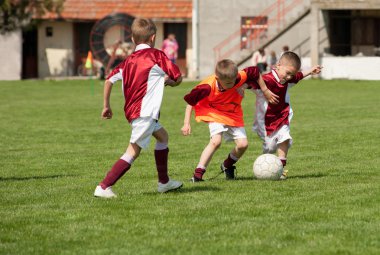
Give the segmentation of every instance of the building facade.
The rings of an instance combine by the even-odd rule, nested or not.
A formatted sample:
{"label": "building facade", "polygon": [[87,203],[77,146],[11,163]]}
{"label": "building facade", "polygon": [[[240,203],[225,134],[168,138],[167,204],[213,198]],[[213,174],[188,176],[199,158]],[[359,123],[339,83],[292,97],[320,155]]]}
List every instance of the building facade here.
{"label": "building facade", "polygon": [[[59,15],[50,13],[44,16],[36,27],[15,33],[12,37],[0,37],[0,49],[8,54],[12,67],[2,66],[0,70],[1,79],[39,78],[72,76],[78,75],[78,69],[84,62],[88,52],[91,48],[89,42],[94,25],[108,15],[115,13],[123,13],[136,17],[151,18],[158,25],[156,48],[161,48],[162,42],[169,33],[175,33],[180,46],[178,63],[184,75],[193,79],[200,79],[214,72],[215,62],[226,57],[237,62],[240,68],[251,65],[251,57],[254,51],[263,48],[280,54],[284,45],[301,56],[304,69],[318,63],[326,66],[321,78],[379,79],[380,72],[375,70],[380,57],[380,0],[275,0],[263,1],[241,0],[214,0],[126,1],[122,0],[104,1],[66,0],[63,12]],[[104,40],[105,47],[111,47],[120,34],[121,28],[115,27],[109,29]]]}

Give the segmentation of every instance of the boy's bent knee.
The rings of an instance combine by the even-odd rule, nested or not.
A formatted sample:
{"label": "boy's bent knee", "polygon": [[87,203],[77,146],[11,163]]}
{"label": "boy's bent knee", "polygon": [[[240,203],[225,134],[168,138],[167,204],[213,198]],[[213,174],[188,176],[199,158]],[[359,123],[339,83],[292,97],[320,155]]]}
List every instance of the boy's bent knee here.
{"label": "boy's bent knee", "polygon": [[156,138],[157,142],[161,143],[165,143],[168,144],[168,141],[169,139],[167,131],[163,128],[162,128],[158,130],[154,132],[153,131],[153,136]]}
{"label": "boy's bent knee", "polygon": [[236,145],[236,147],[240,150],[244,150],[248,149],[248,141],[244,141],[246,142],[241,142]]}
{"label": "boy's bent knee", "polygon": [[246,150],[248,147],[248,140],[246,139],[239,139],[236,141],[236,145],[238,149],[242,150]]}

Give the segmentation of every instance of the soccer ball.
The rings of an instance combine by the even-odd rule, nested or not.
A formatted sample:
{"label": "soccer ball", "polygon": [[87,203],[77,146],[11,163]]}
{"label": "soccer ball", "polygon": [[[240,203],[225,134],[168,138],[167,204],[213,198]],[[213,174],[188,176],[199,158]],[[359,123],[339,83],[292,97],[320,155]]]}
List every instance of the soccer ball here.
{"label": "soccer ball", "polygon": [[258,157],[255,161],[253,165],[253,172],[254,176],[258,179],[275,180],[279,180],[283,172],[283,166],[281,160],[276,156],[272,154],[263,154]]}

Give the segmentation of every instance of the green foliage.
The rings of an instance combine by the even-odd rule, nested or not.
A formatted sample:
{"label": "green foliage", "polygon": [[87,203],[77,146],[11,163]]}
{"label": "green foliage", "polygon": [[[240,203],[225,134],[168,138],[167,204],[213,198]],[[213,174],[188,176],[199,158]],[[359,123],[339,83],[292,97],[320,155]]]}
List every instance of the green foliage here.
{"label": "green foliage", "polygon": [[124,153],[129,140],[130,128],[123,115],[120,83],[115,84],[111,99],[114,115],[112,120],[100,120],[102,102],[102,84],[97,81],[36,81],[0,82],[0,198],[0,254],[247,254],[380,254],[380,230],[379,141],[380,112],[378,108],[379,82],[355,81],[331,81],[305,80],[291,90],[292,105],[295,113],[292,125],[293,146],[288,157],[289,178],[285,181],[257,181],[252,178],[252,163],[261,152],[261,143],[251,129],[255,99],[251,92],[246,92],[244,103],[246,126],[250,147],[238,163],[238,181],[225,181],[222,175],[217,177],[219,165],[233,146],[225,142],[216,153],[205,176],[206,182],[193,184],[189,182],[202,150],[209,140],[207,124],[192,122],[192,135],[184,138],[180,133],[184,115],[185,104],[182,98],[195,84],[188,82],[175,88],[166,88],[163,102],[160,122],[168,130],[170,137],[169,169],[172,178],[184,181],[184,188],[177,193],[157,194],[157,179],[153,157],[154,141],[138,158],[131,169],[113,188],[119,197],[110,201],[92,197],[95,187],[115,161]]}
{"label": "green foliage", "polygon": [[48,12],[54,12],[59,13],[62,9],[64,0],[31,0],[27,1],[21,0],[4,0],[0,2],[0,33],[4,33],[15,30],[20,27],[28,25],[30,22],[32,17],[35,18],[39,18]]}

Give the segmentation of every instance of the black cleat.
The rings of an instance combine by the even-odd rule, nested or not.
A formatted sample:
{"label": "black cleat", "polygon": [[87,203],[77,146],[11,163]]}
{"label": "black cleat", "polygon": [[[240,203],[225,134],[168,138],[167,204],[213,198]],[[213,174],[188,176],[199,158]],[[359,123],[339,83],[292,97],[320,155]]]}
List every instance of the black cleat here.
{"label": "black cleat", "polygon": [[226,168],[223,163],[222,163],[220,167],[223,173],[224,171],[226,178],[226,180],[231,180],[235,179],[235,171],[236,167],[235,166],[229,167],[231,168]]}

